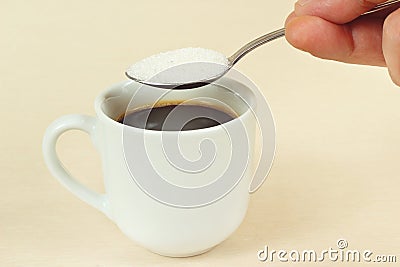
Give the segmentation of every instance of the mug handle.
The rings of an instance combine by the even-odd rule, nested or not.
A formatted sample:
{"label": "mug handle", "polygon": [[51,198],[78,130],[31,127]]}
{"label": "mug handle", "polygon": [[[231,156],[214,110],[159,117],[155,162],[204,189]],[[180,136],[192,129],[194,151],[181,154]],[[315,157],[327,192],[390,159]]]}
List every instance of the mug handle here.
{"label": "mug handle", "polygon": [[95,132],[97,119],[90,116],[73,114],[61,117],[52,123],[47,129],[44,136],[42,147],[45,162],[52,175],[73,194],[88,204],[101,211],[109,217],[110,217],[109,203],[106,194],[99,194],[86,187],[69,174],[67,170],[65,169],[58,156],[56,150],[56,144],[60,136],[66,131],[76,129],[88,133],[94,143]]}

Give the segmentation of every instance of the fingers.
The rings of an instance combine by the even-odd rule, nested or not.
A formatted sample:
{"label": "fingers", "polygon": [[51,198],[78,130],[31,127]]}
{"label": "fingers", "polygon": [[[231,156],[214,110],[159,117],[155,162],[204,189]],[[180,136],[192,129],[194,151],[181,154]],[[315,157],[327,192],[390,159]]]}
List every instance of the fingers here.
{"label": "fingers", "polygon": [[400,8],[398,10],[389,15],[385,21],[383,29],[383,39],[382,44],[384,56],[386,60],[386,63],[388,67],[390,75],[394,83],[400,86]]}
{"label": "fingers", "polygon": [[326,59],[335,59],[337,60],[349,57],[352,53],[353,49],[353,43],[351,33],[348,28],[343,26],[334,24],[319,17],[311,16],[302,16],[300,17],[295,17],[288,19],[285,27],[286,29],[286,39],[295,47],[299,49],[310,53],[318,57]]}
{"label": "fingers", "polygon": [[375,6],[375,5],[386,1],[387,0],[320,0],[299,0],[295,5],[295,14],[298,16],[311,15],[320,17],[328,21],[338,24],[342,24],[347,23],[353,20],[359,16],[363,13],[369,10]]}
{"label": "fingers", "polygon": [[302,16],[298,17],[294,14],[291,14],[286,21],[286,38],[290,44],[299,49],[309,52],[313,55],[325,59],[330,59],[344,62],[370,65],[385,66],[385,61],[382,50],[382,29],[383,19],[379,18],[365,18],[343,25],[336,24],[319,17],[311,16]]}
{"label": "fingers", "polygon": [[296,48],[309,52],[313,55],[325,59],[330,59],[350,63],[384,66],[388,67],[391,78],[396,84],[400,86],[400,9],[393,9],[384,11],[373,15],[358,17],[379,3],[385,2],[385,0],[299,0],[295,6],[295,10],[288,18],[286,22],[286,39]]}

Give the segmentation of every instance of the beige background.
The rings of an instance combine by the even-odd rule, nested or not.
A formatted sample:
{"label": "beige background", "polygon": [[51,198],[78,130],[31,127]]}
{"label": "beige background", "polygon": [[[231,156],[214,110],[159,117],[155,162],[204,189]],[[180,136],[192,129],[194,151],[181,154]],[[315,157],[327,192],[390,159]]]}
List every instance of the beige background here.
{"label": "beige background", "polygon": [[[166,258],[151,253],[126,238],[115,225],[99,212],[77,199],[52,178],[44,165],[41,152],[41,140],[46,126],[57,117],[71,113],[93,114],[93,99],[103,90],[115,83],[125,79],[123,73],[127,66],[144,57],[166,50],[192,46],[210,48],[229,55],[246,42],[264,33],[281,27],[295,1],[217,1],[213,0],[195,1],[11,1],[1,0],[0,5],[0,86],[1,90],[0,173],[0,266],[259,266],[268,264],[258,262],[256,252],[267,244],[272,249],[299,250],[336,248],[336,240],[346,238],[350,249],[369,249],[378,254],[395,254],[400,262],[400,233],[399,229],[400,179],[400,89],[392,84],[383,68],[348,65],[316,59],[291,47],[282,39],[258,49],[241,61],[237,67],[261,88],[269,102],[276,120],[277,130],[277,150],[275,163],[268,179],[261,189],[252,197],[247,217],[239,229],[227,240],[210,252],[200,256],[183,259]],[[72,132],[61,137],[58,149],[66,166],[85,184],[99,191],[103,191],[99,157],[84,133]],[[268,266],[282,266],[278,263]]]}

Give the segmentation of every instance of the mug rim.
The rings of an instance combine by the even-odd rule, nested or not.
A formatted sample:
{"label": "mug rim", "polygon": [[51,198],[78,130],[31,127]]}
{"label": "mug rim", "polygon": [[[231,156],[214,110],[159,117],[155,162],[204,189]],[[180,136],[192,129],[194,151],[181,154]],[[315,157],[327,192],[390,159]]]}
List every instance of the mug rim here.
{"label": "mug rim", "polygon": [[[145,131],[151,133],[164,133],[162,134],[171,133],[179,133],[181,134],[186,133],[214,131],[219,129],[230,125],[240,119],[241,121],[245,117],[255,109],[255,102],[248,104],[246,101],[246,109],[244,112],[230,120],[221,124],[205,128],[194,129],[188,130],[167,130],[169,131],[161,130],[157,130],[141,128],[123,124],[117,121],[106,114],[103,109],[103,105],[107,99],[111,98],[111,94],[115,93],[115,96],[119,96],[123,90],[131,90],[127,85],[133,84],[139,86],[141,85],[131,80],[126,80],[117,83],[108,88],[104,90],[96,97],[95,102],[95,112],[98,118],[107,122],[110,122],[113,126],[120,127],[123,129],[127,128],[141,131]],[[255,97],[253,93],[250,88],[239,82],[233,79],[228,78],[227,80],[232,81],[239,83],[248,90],[253,98]],[[217,86],[222,86],[219,84],[214,84]],[[252,104],[254,106],[249,108]],[[193,89],[186,89],[189,90],[195,90]],[[164,88],[159,90],[165,90]]]}

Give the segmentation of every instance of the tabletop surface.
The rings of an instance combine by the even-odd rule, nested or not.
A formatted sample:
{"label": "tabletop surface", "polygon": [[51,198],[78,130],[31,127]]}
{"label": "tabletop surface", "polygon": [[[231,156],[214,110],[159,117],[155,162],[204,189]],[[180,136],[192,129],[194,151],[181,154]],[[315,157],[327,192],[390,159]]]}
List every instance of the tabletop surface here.
{"label": "tabletop surface", "polygon": [[[123,74],[127,66],[147,56],[163,51],[185,47],[206,47],[229,55],[243,44],[260,35],[282,27],[286,16],[291,12],[294,1],[210,1],[170,1],[4,1],[0,10],[0,85],[2,96],[0,117],[3,124],[0,134],[0,266],[122,266],[255,266],[268,265],[257,260],[257,252],[265,247],[276,250],[322,250],[337,247],[337,240],[347,240],[349,249],[373,251],[374,255],[395,255],[400,262],[399,202],[400,175],[400,89],[392,84],[385,68],[351,65],[317,59],[292,47],[282,38],[252,52],[238,64],[237,69],[254,81],[264,94],[273,112],[277,130],[277,145],[275,162],[267,180],[259,191],[251,196],[246,219],[233,235],[209,252],[199,256],[179,259],[163,257],[150,252],[124,236],[114,223],[99,212],[73,196],[51,176],[44,163],[41,150],[42,137],[47,126],[58,117],[70,113],[94,114],[93,101],[100,92],[125,78]],[[99,192],[104,192],[100,160],[87,135],[74,131],[61,136],[57,148],[63,162],[82,183]],[[275,262],[270,266],[280,266],[286,263]],[[318,265],[331,265],[328,260]],[[312,263],[296,263],[301,267]]]}

